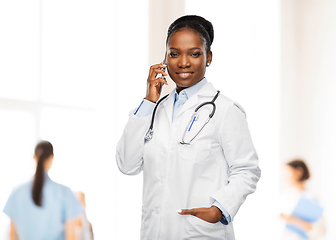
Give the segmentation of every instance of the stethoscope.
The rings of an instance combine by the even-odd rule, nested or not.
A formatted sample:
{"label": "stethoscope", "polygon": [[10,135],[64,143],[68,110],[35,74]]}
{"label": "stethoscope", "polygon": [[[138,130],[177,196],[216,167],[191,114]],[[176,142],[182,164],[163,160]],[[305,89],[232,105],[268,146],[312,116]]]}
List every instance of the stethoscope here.
{"label": "stethoscope", "polygon": [[[217,91],[217,92],[213,99],[209,102],[205,102],[196,107],[192,116],[183,134],[181,143],[179,144],[186,145],[190,145],[191,142],[195,139],[205,126],[211,119],[214,115],[216,108],[215,101],[219,95],[220,91]],[[197,120],[198,116],[198,112],[204,105],[212,105],[212,111],[209,115],[207,119],[204,123],[200,130],[196,133],[194,137],[189,140],[189,142],[185,142],[184,139],[186,134],[191,128],[194,122]],[[151,122],[149,129],[146,134],[144,139],[146,143],[150,141],[153,137],[154,132],[153,129],[155,115],[157,108],[161,102],[169,96],[169,94],[160,99],[157,103],[153,111]]]}

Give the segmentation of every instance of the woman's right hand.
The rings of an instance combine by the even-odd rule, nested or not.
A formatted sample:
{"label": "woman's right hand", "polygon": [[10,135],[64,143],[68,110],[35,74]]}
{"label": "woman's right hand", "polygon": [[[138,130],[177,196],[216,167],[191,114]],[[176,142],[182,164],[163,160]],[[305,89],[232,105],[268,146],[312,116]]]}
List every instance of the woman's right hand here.
{"label": "woman's right hand", "polygon": [[287,222],[287,223],[292,224],[293,224],[308,231],[312,229],[313,225],[309,222],[299,218],[292,215],[288,215],[282,214],[279,216]]}
{"label": "woman's right hand", "polygon": [[[156,64],[151,66],[149,71],[149,75],[147,81],[147,90],[145,99],[154,103],[160,98],[160,96],[162,84],[168,85],[168,83],[165,78],[164,76],[168,76],[164,70],[166,68],[166,64],[165,66],[163,61],[159,64]],[[163,76],[157,78],[157,74],[159,74],[160,72]]]}

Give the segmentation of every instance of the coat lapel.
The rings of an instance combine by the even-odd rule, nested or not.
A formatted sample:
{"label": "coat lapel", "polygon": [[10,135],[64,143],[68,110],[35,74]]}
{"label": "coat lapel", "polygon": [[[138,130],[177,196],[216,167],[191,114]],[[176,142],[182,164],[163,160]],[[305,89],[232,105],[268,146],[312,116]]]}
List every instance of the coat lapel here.
{"label": "coat lapel", "polygon": [[169,95],[167,100],[162,104],[165,110],[167,117],[169,121],[168,121],[171,125],[172,121],[172,115],[173,111],[174,97],[175,89],[172,91],[171,91]]}
{"label": "coat lapel", "polygon": [[[200,102],[203,97],[213,97],[216,95],[216,91],[213,86],[209,81],[208,83],[189,99],[186,101],[182,108],[177,115],[176,118],[180,115],[187,110],[191,108],[196,108],[200,103]],[[164,108],[170,124],[172,123],[172,118],[174,99],[175,90],[171,91],[169,95],[167,100],[165,100],[162,104]]]}
{"label": "coat lapel", "polygon": [[[191,108],[195,108],[194,109],[199,105],[202,100],[203,97],[213,97],[216,95],[216,91],[213,86],[209,81],[207,84],[203,86],[200,90],[189,99],[187,100],[181,109],[178,113],[175,118],[177,118],[187,110]],[[170,116],[172,116],[171,114]],[[173,105],[173,102],[172,103]]]}

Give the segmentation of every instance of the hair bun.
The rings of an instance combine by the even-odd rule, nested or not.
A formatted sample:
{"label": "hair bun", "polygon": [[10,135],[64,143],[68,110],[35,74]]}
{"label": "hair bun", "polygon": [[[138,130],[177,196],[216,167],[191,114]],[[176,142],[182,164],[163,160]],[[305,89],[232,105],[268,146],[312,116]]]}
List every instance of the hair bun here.
{"label": "hair bun", "polygon": [[212,23],[204,18],[200,16],[194,15],[188,15],[194,19],[192,20],[194,20],[201,25],[202,25],[209,35],[210,40],[210,44],[212,44],[214,37],[214,31]]}
{"label": "hair bun", "polygon": [[209,51],[214,39],[214,31],[212,23],[204,18],[200,16],[194,15],[186,15],[177,19],[169,26],[168,30],[167,39],[166,43],[168,43],[169,37],[170,37],[172,33],[181,28],[185,27],[189,27],[196,30],[197,31],[206,39],[207,43],[207,50]]}

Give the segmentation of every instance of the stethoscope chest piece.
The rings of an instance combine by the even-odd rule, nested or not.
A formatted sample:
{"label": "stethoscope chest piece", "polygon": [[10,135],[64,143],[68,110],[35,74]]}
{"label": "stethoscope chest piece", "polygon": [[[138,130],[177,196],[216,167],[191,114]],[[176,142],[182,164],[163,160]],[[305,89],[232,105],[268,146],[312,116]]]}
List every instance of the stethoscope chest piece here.
{"label": "stethoscope chest piece", "polygon": [[154,132],[153,130],[154,124],[154,120],[156,112],[157,109],[160,103],[170,95],[168,93],[167,95],[163,97],[157,102],[152,114],[151,123],[149,128],[145,136],[144,141],[146,143],[150,141],[153,137]]}
{"label": "stethoscope chest piece", "polygon": [[149,129],[146,134],[144,139],[145,143],[149,142],[153,137],[154,131],[151,129]]}

